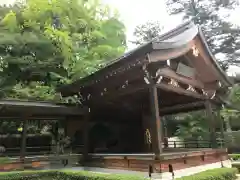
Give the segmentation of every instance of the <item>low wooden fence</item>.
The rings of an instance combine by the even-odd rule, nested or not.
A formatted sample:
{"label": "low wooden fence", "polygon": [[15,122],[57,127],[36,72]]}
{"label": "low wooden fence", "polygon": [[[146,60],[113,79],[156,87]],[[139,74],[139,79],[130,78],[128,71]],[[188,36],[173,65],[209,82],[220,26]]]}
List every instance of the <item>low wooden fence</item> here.
{"label": "low wooden fence", "polygon": [[163,143],[164,148],[212,148],[223,147],[225,143],[223,140],[217,140],[216,144],[213,143],[209,141],[205,140],[201,140],[199,141],[170,141]]}
{"label": "low wooden fence", "polygon": [[[162,144],[162,147],[165,149],[183,149],[202,148],[220,148],[224,147],[224,143],[222,140],[218,140],[217,142],[217,146],[219,147],[214,146],[210,141],[169,141]],[[55,147],[53,146],[34,146],[30,147],[26,147],[26,155],[43,155],[52,154],[56,153],[56,150],[52,149]],[[64,149],[64,153],[66,153],[81,154],[83,151],[84,145],[74,145]],[[19,156],[20,154],[20,147],[15,147],[17,148],[5,148],[5,152],[2,152],[2,156]],[[108,149],[106,149],[106,152],[108,152]],[[1,156],[1,152],[0,154]]]}

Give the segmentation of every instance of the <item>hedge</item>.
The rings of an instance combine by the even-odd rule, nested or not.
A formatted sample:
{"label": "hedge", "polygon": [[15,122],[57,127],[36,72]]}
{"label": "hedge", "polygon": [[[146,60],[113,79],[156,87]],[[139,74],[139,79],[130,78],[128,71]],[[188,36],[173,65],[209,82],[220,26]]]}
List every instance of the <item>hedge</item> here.
{"label": "hedge", "polygon": [[7,173],[0,173],[0,180],[48,180],[52,179],[57,180],[105,180],[144,180],[144,178],[140,176],[123,175],[105,174],[91,172],[83,171],[79,172],[63,171],[38,171],[37,173],[32,171],[27,172],[23,171],[25,172]]}
{"label": "hedge", "polygon": [[5,164],[13,162],[12,161],[10,158],[6,157],[0,157],[0,165]]}
{"label": "hedge", "polygon": [[[82,172],[60,171],[41,171],[35,172],[31,171],[27,172],[26,171],[22,172],[0,173],[0,180],[48,180],[52,179],[57,180],[107,180],[142,180],[146,179],[146,178],[139,176],[124,175],[104,174],[82,171]],[[218,168],[220,169],[215,169],[206,171],[196,174],[189,176],[188,176],[176,179],[178,180],[235,180],[236,176],[237,170],[233,168]]]}

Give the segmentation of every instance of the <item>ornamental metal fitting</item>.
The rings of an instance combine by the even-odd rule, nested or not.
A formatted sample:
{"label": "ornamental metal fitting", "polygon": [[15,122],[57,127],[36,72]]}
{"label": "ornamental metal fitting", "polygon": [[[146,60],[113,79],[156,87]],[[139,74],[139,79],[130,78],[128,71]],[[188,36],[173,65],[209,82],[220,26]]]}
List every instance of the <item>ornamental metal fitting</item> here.
{"label": "ornamental metal fitting", "polygon": [[196,46],[193,46],[192,49],[193,55],[196,57],[200,56],[199,55],[199,51]]}
{"label": "ornamental metal fitting", "polygon": [[208,96],[208,92],[203,89],[202,90],[203,95]]}
{"label": "ornamental metal fitting", "polygon": [[149,129],[146,129],[145,133],[147,142],[149,144],[153,143],[151,141],[151,134]]}
{"label": "ornamental metal fitting", "polygon": [[179,85],[177,81],[171,78],[171,81],[167,84],[172,85],[176,87],[179,87]]}
{"label": "ornamental metal fitting", "polygon": [[191,85],[189,85],[187,89],[189,91],[196,92],[195,88]]}

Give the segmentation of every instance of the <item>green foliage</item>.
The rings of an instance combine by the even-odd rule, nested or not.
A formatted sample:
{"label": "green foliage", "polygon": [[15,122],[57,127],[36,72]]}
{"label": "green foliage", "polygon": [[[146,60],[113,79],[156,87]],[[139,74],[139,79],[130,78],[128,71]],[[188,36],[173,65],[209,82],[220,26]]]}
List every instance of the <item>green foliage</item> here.
{"label": "green foliage", "polygon": [[240,86],[237,84],[235,84],[231,89],[229,94],[227,98],[227,100],[231,106],[232,107],[226,107],[221,110],[221,116],[223,117],[226,124],[226,127],[227,131],[231,132],[231,127],[234,122],[238,122],[239,118],[240,118],[240,114],[238,106],[239,108],[240,104]]}
{"label": "green foliage", "polygon": [[193,175],[180,178],[177,178],[177,180],[210,180],[208,179],[215,180],[234,180],[236,179],[237,169],[233,168],[219,168],[217,169],[209,170],[199,173]]}
{"label": "green foliage", "polygon": [[240,163],[238,162],[232,162],[232,166],[233,168],[237,168],[239,174],[240,170]]}
{"label": "green foliage", "polygon": [[10,7],[0,6],[0,88],[0,98],[12,98],[23,99],[60,101],[61,97],[56,95],[55,88],[61,84],[70,82],[92,73],[100,68],[99,64],[104,64],[111,59],[115,58],[124,52],[126,46],[125,27],[115,12],[107,6],[101,4],[101,2],[96,0],[61,0],[57,1],[41,0],[28,0],[24,3]]}
{"label": "green foliage", "polygon": [[20,126],[21,126],[21,122],[20,121],[16,122],[15,120],[0,120],[0,134],[11,134],[20,133],[17,131]]}
{"label": "green foliage", "polygon": [[119,175],[107,174],[103,174],[91,172],[76,172],[64,171],[60,172],[48,171],[41,171],[39,172],[24,172],[18,173],[14,172],[10,173],[0,173],[0,179],[3,180],[37,180],[48,180],[52,179],[59,180],[67,180],[71,179],[76,180],[81,180],[85,179],[92,180],[130,180],[128,179],[135,180],[143,180],[144,178],[139,176],[127,175]]}
{"label": "green foliage", "polygon": [[232,88],[229,94],[228,100],[232,103],[231,104],[238,106],[240,105],[240,88],[239,84],[235,84]]}
{"label": "green foliage", "polygon": [[6,157],[0,157],[0,165],[11,163],[12,161],[10,158]]}
{"label": "green foliage", "polygon": [[134,44],[139,45],[143,44],[147,42],[151,41],[159,36],[160,36],[161,32],[163,28],[163,26],[158,22],[153,22],[151,21],[144,24],[140,25],[139,25],[136,27],[133,34],[136,40],[132,41]]}
{"label": "green foliage", "polygon": [[[71,179],[76,180],[81,180],[85,179],[92,180],[140,180],[146,179],[144,177],[132,175],[103,174],[83,171],[81,172],[59,171],[61,172],[53,171],[49,171],[29,172],[25,171],[25,172],[0,173],[0,179],[3,180],[48,180],[52,179],[59,180],[67,180]],[[237,169],[233,168],[219,168],[217,169],[209,170],[193,175],[180,178],[177,179],[180,180],[190,180],[194,179],[199,180],[210,180],[208,179],[217,180],[235,180],[236,178]]]}
{"label": "green foliage", "polygon": [[240,159],[240,154],[229,154],[229,157],[234,160],[235,160],[235,161]]}
{"label": "green foliage", "polygon": [[205,140],[209,139],[209,126],[207,121],[206,120],[206,116],[204,112],[202,111],[197,111],[199,112],[195,112],[184,114],[176,132],[176,135],[183,139],[188,141],[191,140]]}
{"label": "green foliage", "polygon": [[[180,137],[185,140],[208,140],[210,136],[209,133],[209,125],[206,117],[206,113],[204,111],[200,111],[198,112],[193,112],[181,115],[180,115],[182,119],[183,120],[179,121],[179,125],[175,135],[179,136]],[[231,145],[228,143],[236,141],[238,142],[237,133],[232,134],[231,130],[231,127],[234,123],[235,121],[235,125],[239,124],[238,122],[240,115],[239,110],[228,107],[226,107],[222,109],[221,108],[220,113],[215,111],[216,124],[219,129],[220,129],[221,124],[221,120],[220,118],[222,117],[224,119],[224,123],[227,131],[231,133],[225,133],[225,140],[228,145]],[[239,102],[240,96],[240,89],[238,85],[235,85],[231,90],[228,97],[226,97],[227,101],[235,107],[238,107],[240,104],[240,100]],[[221,116],[219,118],[219,113]],[[174,121],[178,121],[177,119]]]}

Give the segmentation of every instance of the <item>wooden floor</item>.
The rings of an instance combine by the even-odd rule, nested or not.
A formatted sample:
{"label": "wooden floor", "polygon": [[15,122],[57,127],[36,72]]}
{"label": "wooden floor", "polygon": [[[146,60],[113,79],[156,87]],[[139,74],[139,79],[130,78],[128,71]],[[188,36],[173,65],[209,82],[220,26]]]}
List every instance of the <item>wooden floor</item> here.
{"label": "wooden floor", "polygon": [[223,161],[228,159],[228,157],[226,149],[213,149],[207,148],[201,149],[170,149],[166,150],[161,154],[160,159],[156,159],[155,155],[151,153],[122,154],[100,153],[89,154],[89,159],[85,165],[89,167],[96,167],[118,169],[130,170],[139,171],[143,171],[147,172],[149,170],[149,166],[153,166],[156,172],[165,172],[169,171],[171,165],[174,170],[178,170],[197,166],[202,165],[214,163]]}
{"label": "wooden floor", "polygon": [[[174,158],[176,156],[191,155],[201,153],[201,154],[204,153],[210,152],[215,149],[209,148],[193,148],[189,149],[181,148],[167,148],[169,149],[164,149],[163,153],[160,155],[163,157],[172,157]],[[151,160],[155,157],[154,153],[89,153],[89,156],[94,157],[103,157],[107,159],[110,158],[117,158],[117,157],[121,158],[138,159],[147,159]],[[56,154],[38,155],[29,155],[24,158],[27,159],[31,160],[36,159],[42,159],[47,160],[45,159],[50,159],[58,157],[58,158],[63,159],[69,157],[73,157],[78,158],[82,157],[82,154],[72,153],[65,153],[67,154],[62,154],[57,156]],[[18,159],[19,157],[18,155],[17,157],[13,157],[12,159]]]}
{"label": "wooden floor", "polygon": [[154,166],[155,172],[169,172],[169,165],[171,165],[175,171],[181,169],[194,167],[196,166],[209,164],[223,161],[228,159],[228,157],[226,149],[217,149],[205,148],[201,149],[199,148],[195,149],[173,148],[168,149],[164,149],[164,152],[161,154],[160,159],[156,159],[154,153],[130,153],[126,154],[100,153],[95,153],[89,154],[89,159],[81,164],[82,154],[69,154],[57,155],[55,154],[35,156],[26,156],[25,160],[26,163],[29,162],[31,163],[35,161],[40,162],[49,162],[50,164],[54,162],[60,164],[62,160],[68,159],[69,164],[75,164],[80,161],[80,165],[88,167],[93,167],[114,169],[147,172],[150,165]]}
{"label": "wooden floor", "polygon": [[[166,157],[188,155],[198,153],[203,153],[210,152],[214,149],[210,148],[199,148],[193,149],[195,148],[190,149],[180,148],[170,148],[168,149],[164,149],[163,153],[161,155],[162,157]],[[120,157],[129,158],[134,158],[149,159],[154,159],[155,157],[154,153],[90,153],[89,155],[93,157],[97,157],[112,158]]]}

